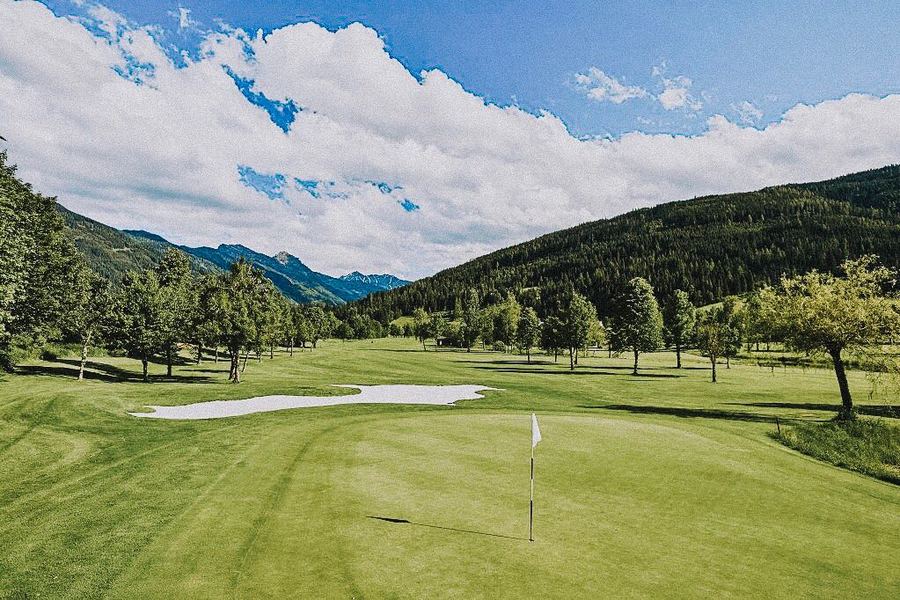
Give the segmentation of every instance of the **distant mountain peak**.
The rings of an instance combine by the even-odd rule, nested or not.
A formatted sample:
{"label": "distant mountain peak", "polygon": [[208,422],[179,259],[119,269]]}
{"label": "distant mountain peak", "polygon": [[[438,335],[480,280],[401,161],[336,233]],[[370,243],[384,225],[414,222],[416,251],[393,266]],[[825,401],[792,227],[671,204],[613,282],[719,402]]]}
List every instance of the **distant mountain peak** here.
{"label": "distant mountain peak", "polygon": [[376,287],[385,290],[393,289],[407,285],[409,281],[403,280],[391,274],[364,274],[358,271],[354,271],[350,273],[342,276],[339,278],[345,281],[362,283]]}

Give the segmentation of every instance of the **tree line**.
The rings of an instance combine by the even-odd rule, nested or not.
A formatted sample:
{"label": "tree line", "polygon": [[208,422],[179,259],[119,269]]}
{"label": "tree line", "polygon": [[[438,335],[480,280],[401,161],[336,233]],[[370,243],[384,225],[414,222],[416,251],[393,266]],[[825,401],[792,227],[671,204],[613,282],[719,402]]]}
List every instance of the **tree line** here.
{"label": "tree line", "polygon": [[640,355],[671,347],[675,352],[675,368],[682,368],[682,351],[694,348],[709,360],[712,383],[718,382],[717,367],[722,359],[727,369],[746,344],[747,350],[776,342],[794,351],[826,354],[832,363],[842,402],[839,417],[846,419],[854,418],[853,402],[846,374],[847,355],[852,355],[871,368],[896,371],[896,357],[884,351],[882,345],[893,344],[900,334],[900,305],[897,298],[897,271],[879,264],[876,256],[869,255],[843,262],[839,274],[812,271],[795,277],[783,276],[776,286],[767,285],[741,297],[729,296],[719,303],[697,308],[686,291],[676,289],[667,302],[660,303],[650,282],[638,276],[629,280],[612,305],[606,307],[609,317],[601,322],[596,305],[571,288],[550,299],[541,299],[541,290],[533,287],[509,294],[499,303],[482,306],[475,288],[455,300],[453,311],[429,313],[422,307],[415,309],[405,334],[413,333],[427,350],[426,339],[470,350],[478,341],[499,350],[518,349],[531,362],[531,349],[537,347],[557,358],[560,353],[568,354],[570,370],[577,366],[579,354],[604,345],[610,354],[633,356],[632,373],[638,376]]}

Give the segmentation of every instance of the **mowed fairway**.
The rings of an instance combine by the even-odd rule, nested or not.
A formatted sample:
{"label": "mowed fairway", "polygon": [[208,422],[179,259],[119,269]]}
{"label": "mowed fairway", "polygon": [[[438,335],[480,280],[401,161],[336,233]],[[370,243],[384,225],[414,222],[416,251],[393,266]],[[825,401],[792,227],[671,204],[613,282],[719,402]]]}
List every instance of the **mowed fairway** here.
{"label": "mowed fairway", "polygon": [[[647,357],[644,375],[631,377],[627,359],[589,358],[573,374],[561,363],[524,364],[524,357],[491,353],[424,352],[410,339],[371,342],[325,343],[319,350],[250,363],[240,386],[226,384],[225,363],[180,367],[172,381],[132,382],[139,365],[125,359],[102,359],[85,383],[71,380],[71,363],[35,363],[26,375],[5,376],[0,390],[0,597],[258,598],[263,597],[389,598],[556,597],[896,597],[900,584],[900,487],[824,464],[787,449],[769,437],[775,420],[830,418],[838,396],[831,371],[723,366],[719,385],[709,383],[703,359],[689,357],[680,372],[669,353]],[[480,384],[504,389],[453,407],[363,405],[300,409],[209,421],[157,421],[127,416],[145,404],[175,404],[273,394],[344,394],[330,384]],[[527,542],[530,411],[537,411],[545,440],[537,447],[535,543]],[[858,399],[866,398],[869,386],[863,375],[850,373]]]}

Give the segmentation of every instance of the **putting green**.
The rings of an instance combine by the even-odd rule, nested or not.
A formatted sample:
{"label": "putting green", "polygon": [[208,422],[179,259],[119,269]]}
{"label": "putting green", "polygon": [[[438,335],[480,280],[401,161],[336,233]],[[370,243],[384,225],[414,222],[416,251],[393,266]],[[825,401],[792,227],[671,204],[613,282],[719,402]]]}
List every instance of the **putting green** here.
{"label": "putting green", "polygon": [[[379,341],[375,344],[328,344],[320,351],[248,366],[247,383],[236,388],[214,380],[222,375],[211,365],[181,368],[182,379],[151,384],[105,381],[99,375],[132,367],[113,358],[96,367],[98,379],[77,386],[48,364],[33,365],[38,375],[10,377],[0,385],[0,549],[0,595],[38,595],[46,597],[545,597],[658,596],[893,597],[900,583],[895,561],[900,549],[900,488],[806,458],[770,440],[771,418],[822,418],[832,390],[828,371],[789,370],[774,374],[743,365],[723,372],[723,383],[713,387],[701,368],[676,373],[667,354],[649,358],[646,378],[627,376],[627,360],[588,358],[574,375],[554,364],[522,365],[516,356],[414,352],[414,342]],[[125,415],[149,399],[160,405],[278,393],[327,393],[327,385],[350,377],[363,383],[477,383],[505,389],[453,407],[355,406],[301,409],[213,421],[177,422],[139,420]],[[530,411],[537,410],[544,439],[537,449],[535,543],[527,542]]]}

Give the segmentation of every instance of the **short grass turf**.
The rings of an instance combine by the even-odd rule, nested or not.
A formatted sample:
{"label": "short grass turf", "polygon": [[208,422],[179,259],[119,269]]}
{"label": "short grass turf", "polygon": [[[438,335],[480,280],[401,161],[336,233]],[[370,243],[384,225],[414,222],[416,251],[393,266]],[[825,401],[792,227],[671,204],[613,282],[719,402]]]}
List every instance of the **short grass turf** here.
{"label": "short grass turf", "polygon": [[[530,366],[519,356],[474,352],[423,352],[413,339],[326,343],[319,349],[249,364],[241,386],[226,384],[226,364],[182,365],[171,380],[159,376],[149,385],[136,381],[138,364],[125,359],[97,358],[86,382],[72,381],[73,361],[33,363],[0,382],[0,597],[222,598],[725,597],[895,597],[900,586],[900,488],[799,454],[771,438],[776,416],[782,425],[830,419],[837,407],[836,383],[829,370],[767,369],[743,364],[720,370],[720,384],[710,384],[703,359],[689,356],[680,372],[669,354],[647,356],[642,376],[629,375],[629,359],[586,358],[575,372],[542,357]],[[504,389],[454,407],[348,406],[282,411],[221,420],[182,422],[136,419],[125,414],[149,404],[175,404],[277,393],[344,394],[333,383],[482,384]],[[535,543],[527,542],[530,411],[537,411],[545,439],[537,449]],[[867,399],[869,384],[860,373],[850,374],[856,397]],[[874,396],[860,412],[881,415],[890,399]]]}

